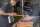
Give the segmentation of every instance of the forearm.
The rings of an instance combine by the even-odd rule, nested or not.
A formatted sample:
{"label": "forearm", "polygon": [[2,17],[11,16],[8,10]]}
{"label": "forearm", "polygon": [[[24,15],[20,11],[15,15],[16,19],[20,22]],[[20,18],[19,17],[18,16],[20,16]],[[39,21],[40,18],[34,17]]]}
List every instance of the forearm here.
{"label": "forearm", "polygon": [[9,15],[11,13],[0,13],[0,15]]}
{"label": "forearm", "polygon": [[0,15],[4,15],[15,16],[18,14],[16,13],[0,13]]}

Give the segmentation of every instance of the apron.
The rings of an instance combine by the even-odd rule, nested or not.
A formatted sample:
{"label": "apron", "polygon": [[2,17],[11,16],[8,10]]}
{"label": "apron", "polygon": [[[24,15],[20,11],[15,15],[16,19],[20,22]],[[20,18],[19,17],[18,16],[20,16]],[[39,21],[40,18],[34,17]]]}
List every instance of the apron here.
{"label": "apron", "polygon": [[9,27],[9,25],[8,16],[0,16],[0,27]]}

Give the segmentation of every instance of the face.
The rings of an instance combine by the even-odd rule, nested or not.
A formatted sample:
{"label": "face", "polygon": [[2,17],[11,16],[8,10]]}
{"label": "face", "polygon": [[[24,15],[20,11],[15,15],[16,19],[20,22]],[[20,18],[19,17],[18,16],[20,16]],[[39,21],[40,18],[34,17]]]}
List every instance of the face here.
{"label": "face", "polygon": [[16,0],[12,0],[10,1],[11,5],[15,6],[14,5],[16,4]]}

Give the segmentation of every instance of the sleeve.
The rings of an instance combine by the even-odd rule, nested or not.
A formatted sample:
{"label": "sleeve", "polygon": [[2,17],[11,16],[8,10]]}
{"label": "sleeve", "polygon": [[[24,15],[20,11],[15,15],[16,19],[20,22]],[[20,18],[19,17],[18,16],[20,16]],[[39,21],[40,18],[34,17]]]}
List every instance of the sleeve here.
{"label": "sleeve", "polygon": [[10,13],[11,11],[11,6],[10,5],[6,5],[5,7],[5,11],[6,13]]}

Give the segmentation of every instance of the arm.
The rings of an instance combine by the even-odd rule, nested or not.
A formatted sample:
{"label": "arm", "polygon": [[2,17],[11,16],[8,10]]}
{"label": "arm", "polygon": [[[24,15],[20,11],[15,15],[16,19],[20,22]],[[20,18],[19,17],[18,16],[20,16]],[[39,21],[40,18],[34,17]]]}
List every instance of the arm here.
{"label": "arm", "polygon": [[0,13],[0,15],[9,15],[11,13]]}
{"label": "arm", "polygon": [[0,10],[0,16],[3,15],[15,16],[18,14],[15,13],[5,13],[4,11]]}
{"label": "arm", "polygon": [[3,15],[15,16],[18,14],[14,13],[0,13],[0,16]]}

